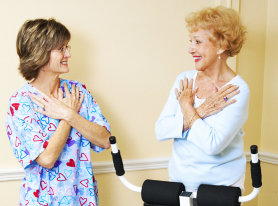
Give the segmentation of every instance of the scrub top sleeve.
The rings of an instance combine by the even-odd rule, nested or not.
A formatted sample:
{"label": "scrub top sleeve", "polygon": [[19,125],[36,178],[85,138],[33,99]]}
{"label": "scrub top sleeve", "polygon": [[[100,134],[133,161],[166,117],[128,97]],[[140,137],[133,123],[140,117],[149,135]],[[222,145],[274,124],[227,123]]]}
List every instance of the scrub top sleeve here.
{"label": "scrub top sleeve", "polygon": [[9,105],[9,109],[6,120],[6,129],[8,137],[14,153],[21,165],[25,168],[32,164],[42,151],[43,152],[47,145],[46,141],[48,138],[47,134],[43,132],[43,130],[39,124],[39,120],[35,117],[35,113],[32,107],[28,98],[22,98],[20,99],[16,99],[20,101],[14,101],[10,100]]}
{"label": "scrub top sleeve", "polygon": [[[110,132],[110,125],[104,116],[102,115],[101,110],[99,106],[95,100],[94,99],[90,92],[87,90],[85,93],[86,102],[88,103],[88,120],[99,125],[104,127],[106,130]],[[96,152],[100,152],[104,150],[104,149],[93,144],[91,144],[91,148]]]}

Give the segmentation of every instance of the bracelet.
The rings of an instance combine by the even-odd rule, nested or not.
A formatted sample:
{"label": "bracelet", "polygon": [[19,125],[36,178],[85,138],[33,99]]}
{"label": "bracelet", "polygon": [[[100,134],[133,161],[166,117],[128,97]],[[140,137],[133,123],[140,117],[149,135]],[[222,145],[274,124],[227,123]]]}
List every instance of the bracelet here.
{"label": "bracelet", "polygon": [[193,126],[191,125],[193,120],[196,115],[197,115],[199,114],[195,111],[194,115],[192,117],[189,122],[189,127],[191,128]]}

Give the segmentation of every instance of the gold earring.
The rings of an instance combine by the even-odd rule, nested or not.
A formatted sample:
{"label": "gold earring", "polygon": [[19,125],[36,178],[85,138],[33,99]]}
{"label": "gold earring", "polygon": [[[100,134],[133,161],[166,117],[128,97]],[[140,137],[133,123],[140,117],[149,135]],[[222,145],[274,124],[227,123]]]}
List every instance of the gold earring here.
{"label": "gold earring", "polygon": [[221,58],[221,56],[219,54],[218,57],[219,61]]}

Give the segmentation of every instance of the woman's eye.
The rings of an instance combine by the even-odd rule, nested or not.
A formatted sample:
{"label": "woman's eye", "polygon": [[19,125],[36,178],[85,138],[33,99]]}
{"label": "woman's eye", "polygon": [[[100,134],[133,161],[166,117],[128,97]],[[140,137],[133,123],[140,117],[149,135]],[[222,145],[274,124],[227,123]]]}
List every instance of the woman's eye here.
{"label": "woman's eye", "polygon": [[189,40],[189,43],[192,44],[196,45],[201,44],[201,41],[197,40]]}

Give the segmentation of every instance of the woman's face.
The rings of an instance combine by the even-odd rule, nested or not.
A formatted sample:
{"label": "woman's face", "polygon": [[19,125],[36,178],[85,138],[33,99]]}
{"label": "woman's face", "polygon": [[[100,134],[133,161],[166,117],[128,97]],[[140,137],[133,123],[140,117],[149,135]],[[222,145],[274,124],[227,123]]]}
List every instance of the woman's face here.
{"label": "woman's face", "polygon": [[63,45],[63,46],[56,49],[52,50],[50,55],[50,59],[47,65],[48,71],[58,74],[66,73],[69,72],[68,63],[68,59],[71,57],[70,52],[70,46],[67,45],[67,43]]}
{"label": "woman's face", "polygon": [[212,68],[214,67],[218,60],[218,56],[217,51],[218,53],[219,48],[211,42],[209,38],[213,36],[209,30],[204,30],[200,29],[195,32],[190,33],[190,44],[188,52],[192,55],[195,62],[195,68],[200,71],[203,71],[207,69]]}

